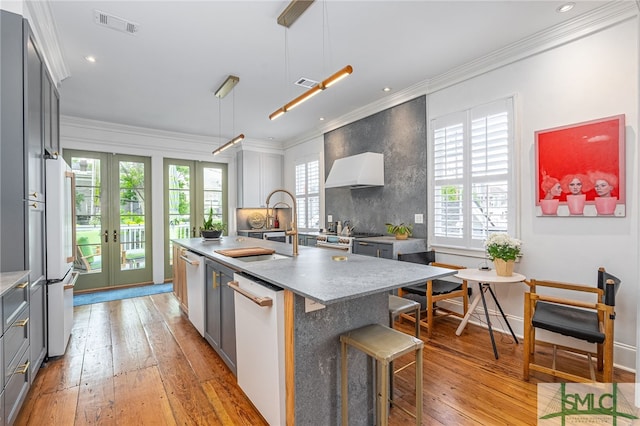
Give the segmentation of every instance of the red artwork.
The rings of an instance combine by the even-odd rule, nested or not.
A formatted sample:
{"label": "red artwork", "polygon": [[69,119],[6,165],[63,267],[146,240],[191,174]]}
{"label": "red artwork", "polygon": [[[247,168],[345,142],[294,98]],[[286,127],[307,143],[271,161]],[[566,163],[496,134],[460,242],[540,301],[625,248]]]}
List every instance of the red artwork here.
{"label": "red artwork", "polygon": [[536,205],[540,207],[543,215],[569,216],[582,215],[596,216],[605,215],[624,216],[625,192],[625,165],[624,156],[625,128],[624,115],[615,116],[536,132]]}

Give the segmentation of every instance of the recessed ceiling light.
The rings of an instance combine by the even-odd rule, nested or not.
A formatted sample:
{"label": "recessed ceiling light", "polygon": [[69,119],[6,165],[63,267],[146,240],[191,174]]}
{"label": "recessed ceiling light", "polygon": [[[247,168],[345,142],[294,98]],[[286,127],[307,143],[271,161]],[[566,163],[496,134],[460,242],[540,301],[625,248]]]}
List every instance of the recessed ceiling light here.
{"label": "recessed ceiling light", "polygon": [[326,119],[324,117],[320,117],[319,119],[320,121],[324,121]]}
{"label": "recessed ceiling light", "polygon": [[90,56],[85,56],[84,58],[87,62],[94,63],[96,62],[96,58],[94,56],[88,55]]}
{"label": "recessed ceiling light", "polygon": [[391,88],[389,87],[384,87],[382,90],[382,91],[387,92],[391,91]]}
{"label": "recessed ceiling light", "polygon": [[575,2],[569,2],[559,6],[556,10],[556,12],[560,13],[564,13],[570,11],[575,6]]}

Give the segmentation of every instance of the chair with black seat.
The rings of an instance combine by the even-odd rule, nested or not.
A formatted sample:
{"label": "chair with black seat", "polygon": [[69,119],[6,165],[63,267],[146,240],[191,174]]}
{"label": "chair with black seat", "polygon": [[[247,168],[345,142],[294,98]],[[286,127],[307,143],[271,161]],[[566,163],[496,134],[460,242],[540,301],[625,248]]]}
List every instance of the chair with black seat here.
{"label": "chair with black seat", "polygon": [[[578,382],[595,382],[596,378],[591,357],[597,356],[597,370],[602,372],[602,382],[611,383],[613,378],[613,356],[615,305],[615,295],[620,285],[620,279],[606,272],[604,268],[598,268],[597,288],[588,286],[551,281],[545,281],[532,279],[529,284],[531,290],[524,295],[524,352],[523,373],[524,379],[528,380],[531,370],[548,374],[566,380]],[[590,378],[558,369],[556,363],[557,349],[587,357]],[[536,342],[536,328],[586,341],[596,345],[596,353],[578,348],[541,342]],[[553,357],[550,366],[535,362],[536,345],[551,345],[553,349]],[[589,294],[596,300],[589,302],[561,297],[557,294],[565,294],[575,296],[579,294]],[[553,288],[554,296],[538,294],[539,288]]]}
{"label": "chair with black seat", "polygon": [[[398,292],[399,296],[419,301],[426,312],[426,321],[419,319],[420,324],[427,328],[427,337],[430,338],[433,328],[436,310],[446,315],[451,315],[462,317],[467,314],[468,306],[468,285],[466,280],[454,281],[455,277],[446,279],[439,279],[429,280],[424,284],[401,288]],[[398,254],[398,260],[452,269],[465,269],[464,266],[443,263],[435,261],[435,253],[433,250],[428,252],[423,252],[403,254]],[[462,298],[463,313],[456,312],[436,305],[438,301],[444,300],[454,298]],[[402,317],[413,321],[411,316],[403,315]]]}

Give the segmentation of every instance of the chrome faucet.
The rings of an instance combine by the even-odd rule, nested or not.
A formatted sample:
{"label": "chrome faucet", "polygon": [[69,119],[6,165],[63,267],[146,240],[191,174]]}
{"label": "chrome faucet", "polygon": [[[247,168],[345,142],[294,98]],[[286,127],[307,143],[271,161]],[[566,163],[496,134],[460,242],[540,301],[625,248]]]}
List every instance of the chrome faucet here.
{"label": "chrome faucet", "polygon": [[270,199],[275,193],[280,192],[287,194],[292,200],[293,210],[292,215],[291,230],[285,232],[285,234],[289,236],[293,236],[293,256],[298,256],[298,241],[297,218],[297,207],[296,200],[292,193],[284,189],[276,189],[271,192],[268,196],[266,200],[266,204],[267,216],[269,211],[269,205]]}

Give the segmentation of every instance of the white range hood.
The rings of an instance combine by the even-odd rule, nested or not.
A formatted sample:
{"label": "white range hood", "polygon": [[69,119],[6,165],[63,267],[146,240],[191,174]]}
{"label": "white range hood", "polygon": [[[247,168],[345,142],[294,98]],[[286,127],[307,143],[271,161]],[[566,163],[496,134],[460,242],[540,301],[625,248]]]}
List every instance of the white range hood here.
{"label": "white range hood", "polygon": [[325,183],[325,188],[349,187],[352,189],[372,187],[384,185],[384,163],[383,154],[370,152],[360,154],[335,160]]}

